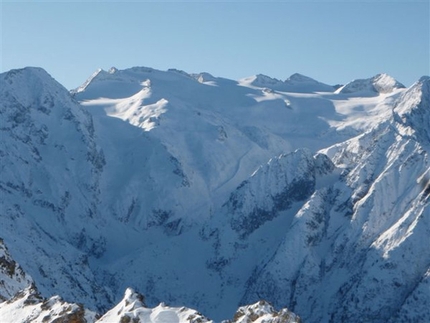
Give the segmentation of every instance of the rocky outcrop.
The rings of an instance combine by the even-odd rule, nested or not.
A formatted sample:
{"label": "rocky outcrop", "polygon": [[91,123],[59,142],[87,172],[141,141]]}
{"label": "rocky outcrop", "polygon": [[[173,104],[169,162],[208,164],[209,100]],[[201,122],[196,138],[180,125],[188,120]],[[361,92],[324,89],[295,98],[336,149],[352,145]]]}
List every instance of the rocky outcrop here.
{"label": "rocky outcrop", "polygon": [[32,279],[29,275],[25,273],[21,267],[10,255],[7,248],[4,243],[4,242],[0,237],[0,301],[4,301],[10,298],[20,291],[29,286],[33,283]]}
{"label": "rocky outcrop", "polygon": [[292,153],[282,155],[276,158],[271,159],[267,164],[261,167],[247,180],[242,183],[231,195],[228,201],[225,205],[227,212],[231,217],[231,227],[243,238],[248,236],[266,222],[274,219],[279,213],[292,207],[295,202],[304,202],[311,196],[315,189],[317,175],[333,172],[334,166],[327,157],[318,156],[314,159],[309,150],[298,150]]}
{"label": "rocky outcrop", "polygon": [[269,303],[262,300],[254,304],[240,307],[234,316],[233,320],[228,321],[228,323],[247,323],[254,322],[277,323],[301,323],[301,318],[290,311],[286,308],[281,309],[280,311],[276,311],[273,306]]}

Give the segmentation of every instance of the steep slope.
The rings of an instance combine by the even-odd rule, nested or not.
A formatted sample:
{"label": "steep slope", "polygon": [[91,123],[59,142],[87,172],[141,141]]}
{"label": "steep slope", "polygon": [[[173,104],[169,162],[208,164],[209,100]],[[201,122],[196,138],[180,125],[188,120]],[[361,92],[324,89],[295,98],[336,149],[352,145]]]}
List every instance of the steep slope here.
{"label": "steep slope", "polygon": [[[67,323],[121,323],[125,322],[148,323],[210,323],[214,322],[195,310],[183,307],[170,307],[162,303],[154,308],[147,308],[143,302],[143,296],[130,289],[126,291],[123,299],[112,309],[102,316],[87,310],[80,304],[66,303],[58,295],[44,300],[33,285],[16,294],[13,298],[0,304],[0,319],[4,322],[50,323],[62,322]],[[300,323],[300,318],[285,308],[277,311],[264,300],[252,305],[240,307],[232,320],[222,321],[228,323],[245,323],[249,322],[264,323]]]}
{"label": "steep slope", "polygon": [[277,312],[270,303],[264,301],[260,301],[251,305],[240,307],[237,312],[236,312],[232,321],[228,321],[228,323],[246,323],[250,322],[261,323],[300,323],[301,321],[299,317],[285,308]]}
{"label": "steep slope", "polygon": [[163,303],[154,308],[147,308],[144,303],[143,296],[137,293],[131,289],[127,289],[124,296],[123,300],[115,306],[115,307],[100,318],[96,323],[127,322],[140,322],[155,323],[159,322],[172,323],[212,323],[212,321],[208,319],[201,314],[194,310],[183,307],[175,308],[167,306]]}
{"label": "steep slope", "polygon": [[368,79],[357,79],[350,82],[336,90],[336,93],[351,94],[359,95],[363,96],[368,95],[374,95],[382,93],[389,93],[396,89],[406,88],[405,86],[396,80],[392,77],[386,74],[380,74]]}
{"label": "steep slope", "polygon": [[429,219],[430,213],[427,185],[418,183],[429,170],[428,152],[429,138],[421,129],[427,129],[430,107],[428,103],[429,78],[423,78],[400,97],[394,105],[392,118],[363,134],[348,141],[323,150],[343,172],[339,180],[329,186],[317,190],[296,215],[274,257],[260,266],[261,270],[249,281],[249,288],[242,302],[249,302],[258,297],[272,296],[278,304],[288,302],[294,311],[302,315],[305,321],[389,322],[428,321],[430,312],[422,305],[429,301],[428,284],[428,275],[430,260],[426,251],[429,241]]}
{"label": "steep slope", "polygon": [[46,299],[41,296],[35,285],[33,280],[11,256],[6,245],[0,239],[0,322],[38,322],[42,323],[55,322],[94,322],[97,314],[87,310],[81,305],[64,302],[60,297],[56,296]]}
{"label": "steep slope", "polygon": [[[14,70],[0,75],[0,124],[1,136],[0,147],[1,165],[0,189],[2,198],[0,200],[0,233],[14,257],[30,274],[38,284],[42,293],[49,295],[55,290],[60,290],[65,298],[80,299],[93,304],[106,302],[108,297],[105,291],[94,283],[93,273],[88,266],[88,257],[97,255],[103,248],[104,241],[97,232],[96,228],[103,220],[98,216],[97,205],[100,192],[98,185],[104,164],[103,153],[94,142],[94,130],[91,117],[70,97],[69,93],[43,70],[38,68],[28,68],[20,70]],[[92,231],[92,235],[84,241],[80,240],[80,232]]]}
{"label": "steep slope", "polygon": [[20,291],[23,290],[32,284],[33,282],[32,278],[24,272],[20,265],[13,260],[9,253],[7,248],[4,244],[3,240],[0,238],[0,302],[4,301],[10,298]]}
{"label": "steep slope", "polygon": [[317,176],[321,174],[331,173],[334,167],[328,158],[323,155],[319,155],[314,159],[309,151],[305,150],[298,150],[293,153],[285,155],[282,155],[275,159],[271,159],[266,166],[257,170],[249,180],[243,182],[232,194],[226,204],[227,212],[229,214],[232,229],[239,233],[242,238],[247,236],[256,230],[266,222],[272,220],[280,212],[291,208],[294,203],[306,200],[314,191],[316,186]]}
{"label": "steep slope", "polygon": [[[170,307],[162,303],[154,308],[147,308],[144,302],[144,296],[131,289],[127,289],[123,298],[117,305],[102,316],[85,308],[82,304],[67,303],[57,295],[47,299],[41,296],[33,281],[11,257],[6,246],[0,241],[1,254],[0,261],[0,294],[2,298],[0,302],[0,322],[55,323],[61,322],[68,323],[100,323],[104,322],[115,323],[131,322],[160,323],[209,323],[213,322],[194,310],[183,307]],[[271,305],[263,300],[255,304],[238,308],[233,320],[224,321],[233,323],[248,322],[285,323],[292,323],[299,322],[300,318],[285,308],[277,312]]]}
{"label": "steep slope", "polygon": [[0,317],[3,322],[17,322],[40,323],[55,323],[59,322],[84,323],[95,322],[96,314],[83,308],[81,304],[68,303],[64,301],[58,296],[54,296],[48,299],[42,297],[34,286],[30,286],[16,294],[14,297],[0,304]]}
{"label": "steep slope", "polygon": [[[179,163],[179,172],[186,176],[185,182],[192,183],[191,188],[198,185],[198,192],[212,198],[213,192],[222,191],[225,196],[258,167],[274,156],[300,148],[308,148],[314,151],[335,143],[343,141],[363,131],[374,120],[374,116],[383,114],[388,109],[381,104],[381,109],[368,110],[369,106],[373,108],[390,97],[391,93],[365,101],[352,99],[347,96],[333,97],[332,93],[320,94],[313,93],[313,86],[319,82],[297,74],[290,77],[284,84],[300,84],[302,93],[279,92],[275,85],[277,81],[265,76],[257,76],[258,84],[241,81],[237,82],[211,76],[206,73],[190,74],[175,70],[164,72],[142,67],[122,70],[99,71],[86,82],[84,86],[74,91],[74,95],[94,116],[96,120],[105,115],[121,119],[134,126],[149,132],[148,137],[161,143]],[[203,76],[210,81],[203,81]]]}
{"label": "steep slope", "polygon": [[[353,114],[344,107],[349,107],[347,97],[338,98],[344,111],[336,111],[337,101],[332,100],[331,93],[324,95],[308,93],[283,93],[218,78],[202,73],[197,76],[174,70],[164,72],[146,68],[133,68],[125,70],[100,71],[73,94],[93,116],[99,145],[104,148],[106,163],[102,184],[104,195],[101,202],[103,214],[112,214],[125,224],[123,236],[110,232],[105,255],[95,262],[100,283],[110,277],[115,277],[114,289],[119,291],[129,286],[139,286],[152,306],[162,301],[173,302],[185,298],[193,299],[192,303],[185,305],[196,307],[209,313],[216,312],[215,319],[220,319],[219,314],[235,311],[235,304],[243,292],[243,286],[256,263],[253,251],[256,240],[252,240],[240,260],[235,260],[240,249],[236,248],[218,249],[219,241],[225,240],[235,244],[237,230],[224,229],[225,223],[231,222],[223,206],[233,190],[260,166],[274,156],[293,151],[295,147],[307,147],[313,150],[355,134],[362,126],[348,119]],[[279,233],[265,243],[264,251],[277,245],[283,234]],[[364,110],[358,114],[363,119],[373,119],[372,113]],[[249,264],[247,272],[241,272],[238,268],[243,261]],[[131,225],[146,235],[130,232],[125,226]],[[226,275],[234,276],[235,284],[225,284]],[[165,147],[166,152],[153,153],[153,146]],[[380,97],[366,104],[373,106],[386,97]],[[311,82],[306,78],[294,77],[295,82]],[[170,292],[169,299],[161,296],[167,288]],[[177,169],[168,170],[169,164],[173,161]],[[134,274],[137,267],[141,267],[141,275]],[[131,245],[145,246],[137,249],[130,249]],[[331,124],[343,129],[339,133]],[[140,167],[136,166],[136,160],[140,160]],[[362,101],[352,102],[362,106]],[[228,274],[221,272],[225,266]]]}

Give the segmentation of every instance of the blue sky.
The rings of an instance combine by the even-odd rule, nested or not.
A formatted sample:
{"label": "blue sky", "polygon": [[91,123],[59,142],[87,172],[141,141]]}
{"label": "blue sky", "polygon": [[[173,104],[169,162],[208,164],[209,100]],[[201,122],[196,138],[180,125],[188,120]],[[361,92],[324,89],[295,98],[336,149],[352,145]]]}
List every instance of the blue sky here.
{"label": "blue sky", "polygon": [[284,80],[293,73],[298,72],[329,84],[344,83],[356,78],[367,78],[381,72],[390,74],[408,86],[421,76],[430,74],[430,13],[428,1],[345,1],[341,2],[323,1],[266,1],[262,2],[230,1],[147,2],[141,1],[124,2],[102,1],[9,1],[1,0],[1,52],[0,65],[1,71],[28,66],[39,66],[45,68],[52,76],[69,89],[79,86],[98,68],[108,69],[113,66],[121,69],[134,66],[145,66],[163,70],[175,68],[191,72],[208,72],[216,76],[237,79],[259,73]]}

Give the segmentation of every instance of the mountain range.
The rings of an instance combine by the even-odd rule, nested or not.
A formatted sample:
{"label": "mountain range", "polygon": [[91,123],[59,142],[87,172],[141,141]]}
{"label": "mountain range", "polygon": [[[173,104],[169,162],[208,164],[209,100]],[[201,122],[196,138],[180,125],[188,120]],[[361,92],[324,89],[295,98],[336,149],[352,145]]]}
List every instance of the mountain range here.
{"label": "mountain range", "polygon": [[68,91],[41,68],[14,69],[0,75],[0,239],[0,317],[32,322],[75,322],[139,322],[201,322],[233,318],[232,322],[306,322],[430,322],[430,252],[429,165],[430,131],[430,78],[425,76],[408,88],[386,74],[354,80],[344,86],[331,86],[296,73],[282,81],[261,74],[235,81],[205,73],[191,74],[178,70],[161,71],[145,67],[98,70],[79,88]]}

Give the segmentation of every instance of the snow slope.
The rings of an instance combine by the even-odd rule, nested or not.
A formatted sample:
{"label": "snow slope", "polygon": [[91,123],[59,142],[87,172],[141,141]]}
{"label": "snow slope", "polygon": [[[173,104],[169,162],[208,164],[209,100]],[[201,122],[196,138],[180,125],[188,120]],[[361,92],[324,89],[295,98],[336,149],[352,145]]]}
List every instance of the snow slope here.
{"label": "snow slope", "polygon": [[[85,301],[93,300],[93,305],[103,299],[102,303],[108,300],[107,291],[95,284],[94,273],[89,269],[88,260],[89,254],[96,255],[103,249],[104,239],[98,234],[96,227],[104,221],[97,212],[97,204],[99,197],[99,182],[104,163],[103,151],[94,143],[94,130],[92,118],[70,96],[67,90],[50,77],[44,70],[37,68],[27,68],[20,70],[13,70],[0,76],[0,118],[1,139],[0,144],[1,166],[0,189],[2,198],[0,200],[0,233],[14,258],[31,276],[37,283],[42,294],[50,295],[52,290],[64,291],[63,296],[75,299],[81,297]],[[93,236],[80,238],[82,232],[93,230]]]}
{"label": "snow slope", "polygon": [[[59,294],[68,302],[80,301],[88,308],[102,313],[117,304],[129,318],[158,316],[166,309],[159,302],[171,303],[166,315],[183,321],[179,307],[196,308],[217,321],[233,316],[238,306],[266,299],[279,308],[287,306],[306,321],[391,322],[427,319],[429,258],[424,256],[429,227],[428,216],[429,79],[425,77],[406,90],[388,75],[382,74],[338,90],[296,73],[284,82],[260,74],[237,82],[205,73],[191,74],[179,70],[160,71],[143,67],[125,69],[98,70],[79,88],[69,93],[41,69],[27,68],[2,74],[0,80],[1,170],[0,233],[14,257],[34,280],[44,298]],[[148,309],[127,308],[136,298],[130,289],[126,294],[127,303],[120,300],[120,294],[129,287],[145,295]],[[116,315],[118,308],[105,315]]]}
{"label": "snow slope", "polygon": [[111,310],[101,317],[96,323],[105,323],[127,321],[133,321],[153,323],[180,323],[184,322],[195,323],[213,323],[201,314],[193,310],[184,307],[174,308],[167,306],[163,303],[154,308],[146,308],[143,300],[143,296],[138,294],[131,289],[127,289],[124,296],[123,300]]}
{"label": "snow slope", "polygon": [[405,88],[405,86],[390,76],[386,74],[380,74],[368,79],[357,79],[352,81],[336,90],[336,93],[342,93],[353,94],[361,96],[368,95],[373,95],[381,93],[389,93],[397,89]]}
{"label": "snow slope", "polygon": [[70,322],[78,322],[80,323],[95,322],[96,314],[90,311],[84,309],[82,305],[66,303],[59,296],[54,296],[48,299],[44,299],[33,285],[23,290],[12,298],[0,304],[0,319],[4,322],[20,322],[43,323]]}
{"label": "snow slope", "polygon": [[10,255],[7,248],[4,244],[3,240],[0,240],[0,301],[4,301],[10,298],[20,291],[28,287],[33,281],[31,277],[25,273],[22,269]]}
{"label": "snow slope", "polygon": [[[429,241],[429,220],[428,186],[417,183],[429,169],[428,152],[429,140],[413,129],[427,129],[429,111],[428,98],[429,78],[424,78],[402,94],[394,104],[392,115],[387,121],[352,139],[323,150],[342,171],[340,178],[330,186],[317,190],[297,214],[275,256],[264,264],[256,277],[250,281],[250,286],[243,300],[245,302],[256,297],[274,297],[282,302],[288,299],[294,312],[301,313],[305,321],[389,322],[428,321],[430,313],[423,305],[429,301],[429,293],[424,291],[428,283],[428,273],[430,262],[426,251]],[[295,259],[294,266],[289,265],[289,258]],[[413,126],[408,120],[416,120]],[[404,119],[399,118],[399,111]]]}
{"label": "snow slope", "polygon": [[[209,323],[213,322],[194,310],[183,307],[170,307],[161,302],[156,308],[147,308],[144,302],[144,296],[129,288],[125,292],[123,299],[113,308],[103,315],[85,309],[82,304],[67,303],[58,296],[54,296],[48,299],[42,297],[34,283],[15,261],[11,257],[6,246],[1,241],[2,254],[1,258],[0,291],[5,296],[0,303],[0,322],[55,323],[61,322],[80,323],[99,323],[106,322],[113,323],[134,322],[157,323]],[[258,303],[238,308],[233,320],[223,321],[232,323],[253,321],[271,323],[292,323],[299,322],[300,318],[285,308],[278,312],[268,303],[263,300]]]}
{"label": "snow slope", "polygon": [[333,92],[335,91],[334,87],[317,81],[309,77],[302,75],[296,72],[284,81],[278,80],[262,74],[260,74],[241,79],[239,83],[244,86],[250,87],[250,86],[258,88],[268,89],[273,91],[294,92],[298,93],[327,92]]}

